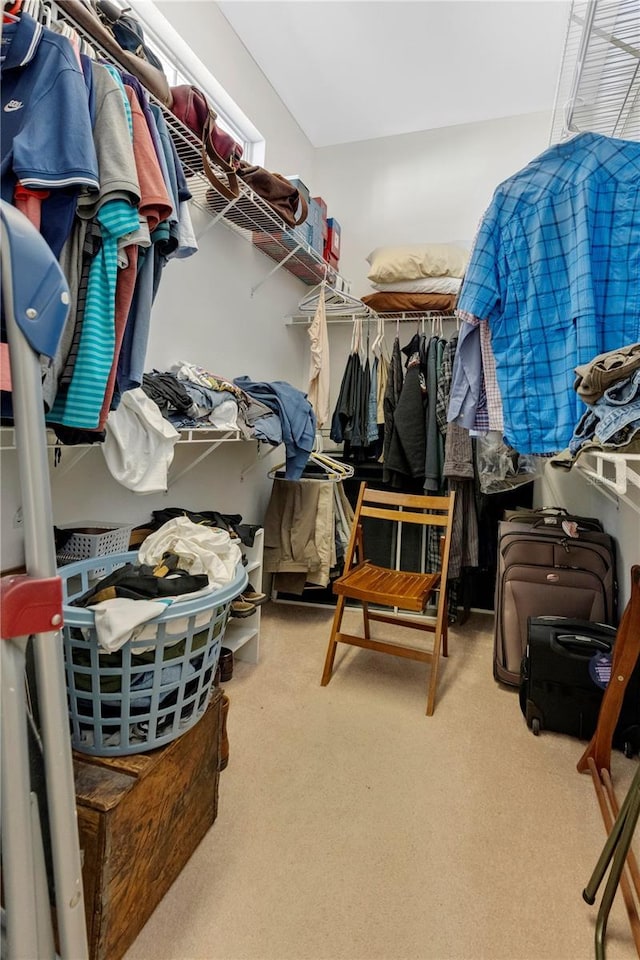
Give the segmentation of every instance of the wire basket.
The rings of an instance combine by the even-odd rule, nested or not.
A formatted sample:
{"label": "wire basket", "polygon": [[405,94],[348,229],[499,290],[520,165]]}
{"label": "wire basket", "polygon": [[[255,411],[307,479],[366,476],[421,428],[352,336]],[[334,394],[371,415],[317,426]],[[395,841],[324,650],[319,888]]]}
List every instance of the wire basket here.
{"label": "wire basket", "polygon": [[[128,551],[133,524],[120,524],[89,521],[81,524],[73,524],[73,534],[56,555],[58,565],[67,564],[77,560],[122,553]],[[92,569],[91,578],[95,579],[105,575],[106,569],[103,565]],[[60,530],[71,529],[63,526]]]}
{"label": "wire basket", "polygon": [[[107,653],[98,643],[93,610],[69,604],[89,588],[97,560],[93,558],[66,565],[58,571],[63,581],[64,610],[63,644],[72,746],[80,752],[98,756],[119,756],[149,751],[172,741],[187,731],[203,716],[209,701],[232,600],[245,588],[248,579],[245,569],[239,564],[233,580],[225,587],[191,599],[175,601],[157,618],[149,622],[117,652]],[[99,558],[107,573],[126,563],[137,560],[136,551]]]}

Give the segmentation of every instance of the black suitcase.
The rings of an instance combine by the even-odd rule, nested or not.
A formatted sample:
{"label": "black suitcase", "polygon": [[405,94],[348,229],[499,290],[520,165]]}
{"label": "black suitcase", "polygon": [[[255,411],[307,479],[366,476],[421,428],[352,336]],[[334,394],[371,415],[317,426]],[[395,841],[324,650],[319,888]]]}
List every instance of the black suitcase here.
{"label": "black suitcase", "polygon": [[[528,623],[528,643],[522,666],[519,692],[521,709],[528,725],[536,735],[542,730],[561,732],[585,740],[590,739],[595,731],[602,698],[611,674],[611,662],[616,633],[615,627],[588,621],[554,617],[530,617]],[[613,739],[613,746],[632,756],[640,751],[640,660],[629,682]]]}

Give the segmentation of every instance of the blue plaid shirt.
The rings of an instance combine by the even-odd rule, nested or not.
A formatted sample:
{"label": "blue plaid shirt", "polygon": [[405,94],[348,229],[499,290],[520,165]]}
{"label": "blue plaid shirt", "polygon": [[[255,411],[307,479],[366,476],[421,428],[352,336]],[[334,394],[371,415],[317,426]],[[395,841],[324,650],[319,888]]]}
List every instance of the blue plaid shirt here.
{"label": "blue plaid shirt", "polygon": [[570,141],[550,148],[497,188],[480,226],[457,307],[489,322],[504,410],[505,438],[519,453],[550,454],[566,448],[584,408],[573,388],[575,366],[590,361],[595,355],[640,340],[640,143],[618,140],[592,133],[580,134]]}

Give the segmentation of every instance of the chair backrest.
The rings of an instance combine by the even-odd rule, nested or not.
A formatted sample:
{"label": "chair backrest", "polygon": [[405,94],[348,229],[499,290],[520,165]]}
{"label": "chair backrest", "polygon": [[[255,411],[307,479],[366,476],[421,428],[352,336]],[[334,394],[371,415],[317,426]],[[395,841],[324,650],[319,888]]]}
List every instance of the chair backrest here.
{"label": "chair backrest", "polygon": [[[454,492],[444,496],[409,494],[394,491],[370,489],[364,481],[361,485],[355,510],[350,540],[345,559],[345,570],[350,569],[357,547],[361,552],[363,547],[362,518],[391,521],[397,524],[409,524],[440,527],[443,531],[443,540],[440,551],[442,572],[448,569],[453,518]],[[358,556],[359,561],[365,560],[365,556]]]}

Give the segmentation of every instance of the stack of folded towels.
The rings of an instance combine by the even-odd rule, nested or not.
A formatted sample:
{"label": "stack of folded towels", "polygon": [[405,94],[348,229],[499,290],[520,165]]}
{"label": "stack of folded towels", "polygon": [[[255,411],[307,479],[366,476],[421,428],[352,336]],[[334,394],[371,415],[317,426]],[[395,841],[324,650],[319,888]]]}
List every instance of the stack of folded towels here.
{"label": "stack of folded towels", "polygon": [[469,255],[466,249],[450,243],[426,243],[393,247],[389,246],[376,248],[367,258],[370,268],[368,275],[376,292],[363,296],[362,301],[377,312],[437,311],[446,313],[454,310]]}

